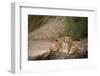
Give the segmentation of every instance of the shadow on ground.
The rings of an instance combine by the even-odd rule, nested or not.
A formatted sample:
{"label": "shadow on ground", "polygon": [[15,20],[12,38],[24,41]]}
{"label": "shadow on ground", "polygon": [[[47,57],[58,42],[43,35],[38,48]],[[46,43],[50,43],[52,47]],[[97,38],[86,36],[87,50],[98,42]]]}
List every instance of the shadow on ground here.
{"label": "shadow on ground", "polygon": [[34,60],[48,60],[61,59],[77,59],[84,58],[88,58],[88,54],[86,50],[85,52],[79,53],[70,54],[70,55],[66,53],[58,52],[47,52],[41,55],[34,57],[28,57],[28,59],[29,61]]}

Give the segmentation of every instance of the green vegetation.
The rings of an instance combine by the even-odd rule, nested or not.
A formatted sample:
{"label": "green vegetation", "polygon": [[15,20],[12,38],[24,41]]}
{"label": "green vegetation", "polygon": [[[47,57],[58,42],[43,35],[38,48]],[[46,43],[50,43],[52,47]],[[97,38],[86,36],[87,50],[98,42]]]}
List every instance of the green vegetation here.
{"label": "green vegetation", "polygon": [[33,31],[34,30],[39,27],[41,26],[36,26],[41,24],[40,19],[43,17],[41,16],[29,15],[28,18],[28,25],[29,29],[28,27],[29,32]]}
{"label": "green vegetation", "polygon": [[70,36],[75,39],[79,39],[82,38],[87,37],[88,27],[88,18],[86,17],[64,17],[65,19],[65,30],[63,35]]}
{"label": "green vegetation", "polygon": [[[74,39],[78,39],[82,38],[87,37],[88,33],[87,34],[88,30],[88,18],[86,17],[74,17],[68,16],[64,17],[63,15],[62,19],[64,19],[65,25],[65,31],[63,33],[59,33],[59,36],[70,36]],[[58,17],[56,16],[48,16],[34,15],[28,15],[28,32],[31,32],[37,29],[37,28],[41,28],[40,27],[51,19],[53,19],[51,18],[55,19]]]}
{"label": "green vegetation", "polygon": [[56,17],[54,16],[48,16],[36,15],[28,15],[28,32],[31,32],[37,29],[38,28],[39,28],[49,20],[49,19],[54,18]]}

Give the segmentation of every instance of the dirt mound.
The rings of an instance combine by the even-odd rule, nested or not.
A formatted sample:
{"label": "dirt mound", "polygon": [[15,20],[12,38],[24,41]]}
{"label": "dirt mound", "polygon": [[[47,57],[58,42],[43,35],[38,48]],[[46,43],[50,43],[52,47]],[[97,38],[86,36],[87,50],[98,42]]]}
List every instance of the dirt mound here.
{"label": "dirt mound", "polygon": [[29,33],[29,40],[34,39],[32,40],[37,39],[46,39],[51,38],[58,37],[58,34],[63,32],[64,30],[64,26],[65,28],[64,23],[64,18],[62,17],[55,17],[57,18],[52,18],[47,21],[47,23],[46,23],[39,28],[34,31]]}

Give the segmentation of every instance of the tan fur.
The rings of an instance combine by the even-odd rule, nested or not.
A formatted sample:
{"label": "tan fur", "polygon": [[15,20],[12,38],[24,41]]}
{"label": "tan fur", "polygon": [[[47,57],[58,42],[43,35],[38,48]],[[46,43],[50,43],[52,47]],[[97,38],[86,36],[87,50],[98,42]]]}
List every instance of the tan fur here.
{"label": "tan fur", "polygon": [[62,48],[62,44],[60,40],[60,38],[57,38],[55,42],[54,41],[50,48],[50,51],[58,51],[59,52]]}
{"label": "tan fur", "polygon": [[74,43],[76,42],[72,40],[71,37],[68,37],[64,36],[64,43],[65,41],[68,45],[68,53],[71,54],[76,53],[80,53],[81,51],[79,44],[78,46],[77,43]]}

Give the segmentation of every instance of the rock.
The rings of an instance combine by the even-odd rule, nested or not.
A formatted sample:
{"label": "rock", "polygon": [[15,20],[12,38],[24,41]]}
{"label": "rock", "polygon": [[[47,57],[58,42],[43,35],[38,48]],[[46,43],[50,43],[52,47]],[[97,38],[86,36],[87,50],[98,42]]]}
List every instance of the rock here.
{"label": "rock", "polygon": [[49,52],[45,52],[47,53],[44,53],[40,55],[33,57],[28,57],[28,60],[47,60],[48,58]]}
{"label": "rock", "polygon": [[42,54],[35,57],[29,57],[29,60],[48,60],[61,59],[71,59],[84,58],[88,58],[88,53],[86,49],[85,51],[81,53],[77,53],[69,54],[68,53],[53,51],[55,52],[47,52]]}

